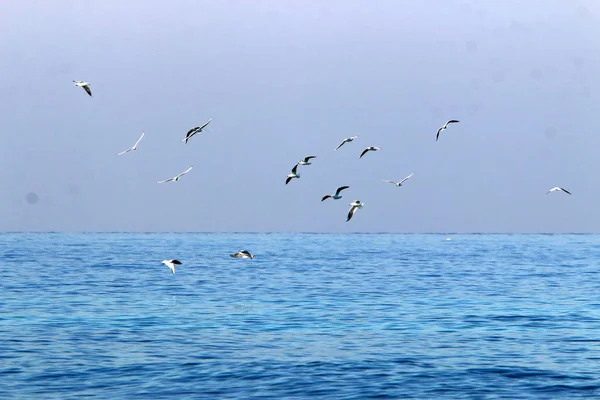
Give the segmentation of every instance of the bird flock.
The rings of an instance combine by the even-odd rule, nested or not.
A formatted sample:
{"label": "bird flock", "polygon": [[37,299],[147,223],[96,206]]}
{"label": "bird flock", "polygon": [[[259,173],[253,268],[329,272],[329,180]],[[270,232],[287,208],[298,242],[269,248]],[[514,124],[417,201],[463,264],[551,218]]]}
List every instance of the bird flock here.
{"label": "bird flock", "polygon": [[[298,171],[298,166],[307,166],[312,165],[312,160],[318,157],[312,155],[299,160],[294,166],[286,177],[285,184],[287,185],[294,179],[299,179],[301,175]],[[189,130],[181,141],[186,144],[195,135],[202,132],[212,121],[212,118],[208,118],[210,119],[202,125],[194,127]],[[349,204],[350,208],[347,214],[346,222],[350,221],[357,210],[363,208],[364,204],[361,200],[355,200]],[[350,188],[348,185],[338,187],[334,194],[327,194],[322,197],[321,202],[329,199],[338,200],[342,198],[341,192]],[[173,177],[158,181],[159,184],[178,181],[193,169],[192,165],[188,169]],[[441,132],[447,130],[450,124],[456,124],[461,121],[454,119],[450,119],[438,129],[435,138],[435,142],[439,141]],[[248,250],[240,250],[239,252],[229,255],[233,258],[252,259],[255,258]],[[145,132],[143,132],[133,146],[117,154],[119,156],[137,150],[139,144],[145,136]],[[90,83],[83,81],[77,81],[73,80],[75,86],[83,88],[88,95],[92,98],[92,93],[90,87]],[[171,271],[175,275],[175,265],[179,265],[183,264],[178,260],[172,259],[162,261]],[[398,187],[402,187],[404,183],[414,175],[414,172],[399,181],[383,180],[383,182],[392,184]],[[360,136],[356,135],[345,138],[341,142],[333,151],[337,151],[345,145],[355,140]],[[367,153],[381,150],[379,146],[367,146],[360,154],[359,159],[362,159]],[[561,187],[553,187],[546,192],[546,194],[560,191],[565,193],[571,195],[569,191]]]}

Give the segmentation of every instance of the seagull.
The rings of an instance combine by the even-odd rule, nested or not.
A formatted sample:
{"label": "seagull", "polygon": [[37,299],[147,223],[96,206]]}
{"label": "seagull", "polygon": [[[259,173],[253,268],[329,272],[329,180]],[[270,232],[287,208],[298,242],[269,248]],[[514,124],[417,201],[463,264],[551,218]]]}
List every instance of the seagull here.
{"label": "seagull", "polygon": [[414,175],[414,172],[404,178],[402,180],[398,182],[389,180],[383,180],[384,182],[391,183],[399,187],[402,186],[403,183]]}
{"label": "seagull", "polygon": [[315,156],[308,156],[298,162],[299,165],[311,165],[310,159],[315,158],[317,157]]}
{"label": "seagull", "polygon": [[349,188],[349,186],[340,186],[336,191],[334,195],[332,195],[328,194],[323,197],[321,201],[323,201],[329,198],[331,198],[335,200],[341,199],[342,197],[340,194],[340,192],[344,190]]}
{"label": "seagull", "polygon": [[162,181],[156,182],[159,183],[164,183],[174,181],[178,181],[181,177],[189,172],[193,167],[192,166],[187,169],[187,170],[172,178],[167,179]]}
{"label": "seagull", "polygon": [[348,143],[352,141],[358,137],[358,135],[355,136],[349,137],[348,137],[343,140],[334,150],[336,150],[343,146],[346,143]]}
{"label": "seagull", "polygon": [[246,258],[253,259],[254,257],[249,251],[245,250],[240,250],[240,251],[234,254],[229,255],[234,258]]}
{"label": "seagull", "polygon": [[290,174],[287,175],[286,184],[286,185],[294,178],[300,178],[300,175],[297,171],[298,164],[296,164],[292,169]]}
{"label": "seagull", "polygon": [[436,137],[436,141],[438,141],[440,133],[444,130],[447,129],[448,125],[449,124],[453,123],[457,123],[460,121],[458,120],[448,120],[443,126],[438,129]]}
{"label": "seagull", "polygon": [[125,154],[129,152],[137,149],[137,146],[144,136],[145,135],[145,131],[144,133],[143,131],[141,136],[133,146],[133,147],[130,148],[124,151],[117,154],[117,155],[121,155]]}
{"label": "seagull", "polygon": [[560,187],[553,187],[555,188],[551,188],[546,194],[550,193],[551,192],[558,191],[562,191],[570,195],[571,195],[571,193],[565,189]]}
{"label": "seagull", "polygon": [[90,91],[89,85],[91,85],[87,82],[83,81],[77,81],[73,80],[74,84],[75,82],[74,86],[78,86],[83,88],[87,93],[90,96],[92,96],[91,89]]}
{"label": "seagull", "polygon": [[172,274],[175,274],[175,265],[179,265],[183,264],[179,261],[175,259],[171,260],[164,260],[163,259],[162,264],[164,264],[171,270]]}
{"label": "seagull", "polygon": [[181,141],[184,142],[187,144],[187,141],[193,136],[198,133],[201,133],[206,126],[212,121],[212,118],[210,118],[204,125],[195,127],[191,129],[187,132],[186,137]]}
{"label": "seagull", "polygon": [[363,157],[368,151],[375,151],[380,150],[380,148],[375,146],[370,146],[366,148],[365,149],[361,154],[359,158],[359,159]]}
{"label": "seagull", "polygon": [[350,220],[353,216],[356,210],[363,207],[363,205],[365,204],[358,200],[355,201],[349,204],[351,207],[348,213],[346,222],[350,221]]}

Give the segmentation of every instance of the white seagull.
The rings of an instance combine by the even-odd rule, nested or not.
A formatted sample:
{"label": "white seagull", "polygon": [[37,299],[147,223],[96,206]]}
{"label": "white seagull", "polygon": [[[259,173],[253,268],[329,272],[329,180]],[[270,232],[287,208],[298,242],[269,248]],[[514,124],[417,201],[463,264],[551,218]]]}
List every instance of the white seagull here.
{"label": "white seagull", "polygon": [[555,188],[551,188],[546,194],[550,193],[551,192],[558,191],[562,191],[570,195],[571,195],[571,193],[565,189],[560,187],[553,187]]}
{"label": "white seagull", "polygon": [[315,158],[317,157],[315,156],[308,156],[298,162],[299,165],[311,165],[310,159]]}
{"label": "white seagull", "polygon": [[161,181],[157,182],[158,183],[164,183],[174,181],[178,181],[181,177],[189,172],[193,167],[191,165],[187,170],[174,177]]}
{"label": "white seagull", "polygon": [[164,260],[163,259],[162,264],[164,264],[171,270],[172,274],[175,274],[175,265],[179,265],[183,264],[179,261],[175,259],[171,260]]}
{"label": "white seagull", "polygon": [[73,80],[74,84],[74,86],[78,86],[83,88],[87,93],[90,96],[92,96],[91,89],[90,91],[89,85],[91,85],[87,82],[83,81],[77,81]]}
{"label": "white seagull", "polygon": [[352,141],[358,137],[358,135],[355,136],[349,137],[348,137],[343,140],[334,150],[336,150],[343,146],[346,143],[348,143]]}
{"label": "white seagull", "polygon": [[351,207],[348,213],[346,222],[350,221],[350,220],[353,216],[356,210],[363,207],[364,203],[358,200],[355,201],[349,204]]}
{"label": "white seagull", "polygon": [[449,124],[454,123],[458,123],[461,121],[457,120],[448,120],[443,126],[438,129],[436,136],[436,141],[438,141],[440,133],[444,130],[447,129],[448,125]]}
{"label": "white seagull", "polygon": [[245,250],[240,250],[239,252],[232,254],[230,254],[231,257],[236,258],[246,258],[253,259],[254,257],[249,251]]}
{"label": "white seagull", "polygon": [[375,146],[370,146],[366,148],[365,149],[361,154],[359,158],[359,159],[363,157],[367,152],[371,151],[375,151],[380,150],[380,148]]}
{"label": "white seagull", "polygon": [[327,194],[323,197],[321,201],[323,201],[329,198],[331,198],[335,200],[341,199],[342,197],[340,194],[340,192],[344,190],[349,188],[349,186],[340,186],[336,191],[334,195]]}
{"label": "white seagull", "polygon": [[300,175],[297,171],[298,164],[296,164],[292,169],[290,174],[287,175],[287,178],[285,182],[286,186],[292,179],[296,178],[300,178]]}
{"label": "white seagull", "polygon": [[404,178],[402,180],[398,182],[389,180],[383,180],[384,182],[391,183],[399,187],[402,186],[403,183],[414,175],[414,172]]}
{"label": "white seagull", "polygon": [[131,151],[133,151],[137,149],[137,146],[144,136],[145,135],[145,131],[144,133],[143,131],[141,136],[132,147],[124,151],[117,154],[118,155],[122,155],[127,153]]}
{"label": "white seagull", "polygon": [[187,132],[186,137],[181,141],[187,144],[187,141],[193,136],[198,133],[201,133],[206,126],[212,121],[212,118],[210,118],[206,123],[201,126],[198,126],[191,129]]}

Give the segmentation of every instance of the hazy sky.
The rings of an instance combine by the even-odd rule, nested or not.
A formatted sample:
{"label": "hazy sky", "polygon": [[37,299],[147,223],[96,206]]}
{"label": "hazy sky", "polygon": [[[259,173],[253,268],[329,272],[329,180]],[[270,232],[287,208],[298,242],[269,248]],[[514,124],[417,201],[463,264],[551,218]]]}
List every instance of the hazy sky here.
{"label": "hazy sky", "polygon": [[[0,231],[251,231],[364,232],[600,232],[600,121],[600,3],[594,0],[415,1],[407,0],[373,1],[36,1],[0,1],[0,183]],[[297,161],[307,155],[317,155],[312,166],[300,167],[301,177],[285,186],[285,177]],[[187,130],[212,118],[210,126],[186,145],[181,142]],[[340,200],[319,200],[340,185],[351,185]],[[175,175],[191,166],[195,168],[179,182],[159,185],[155,182]],[[366,205],[346,224],[349,202],[359,199]],[[115,154],[133,145],[143,130],[146,134],[137,151],[119,157]],[[460,119],[435,142],[435,132],[447,119]],[[381,180],[397,180],[412,172],[416,174],[400,189]],[[72,80],[90,81],[93,97],[73,85]],[[333,152],[343,138],[358,134],[360,138]],[[574,194],[545,193],[552,186],[563,186]],[[382,148],[359,159],[360,152],[371,144]]]}

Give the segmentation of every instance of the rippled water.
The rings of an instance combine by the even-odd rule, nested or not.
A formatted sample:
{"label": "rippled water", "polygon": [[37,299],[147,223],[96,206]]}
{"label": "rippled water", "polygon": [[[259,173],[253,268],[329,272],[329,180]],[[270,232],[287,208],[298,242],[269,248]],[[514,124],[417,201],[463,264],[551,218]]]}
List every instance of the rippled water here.
{"label": "rippled water", "polygon": [[[10,234],[0,234],[0,399],[32,399],[103,398],[108,399],[183,398],[272,399],[440,399],[515,399],[600,398],[600,235],[584,235],[203,234]],[[174,276],[160,261],[175,257],[183,262]],[[255,254],[255,260],[233,259],[228,254],[246,248]]]}

